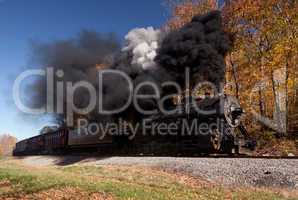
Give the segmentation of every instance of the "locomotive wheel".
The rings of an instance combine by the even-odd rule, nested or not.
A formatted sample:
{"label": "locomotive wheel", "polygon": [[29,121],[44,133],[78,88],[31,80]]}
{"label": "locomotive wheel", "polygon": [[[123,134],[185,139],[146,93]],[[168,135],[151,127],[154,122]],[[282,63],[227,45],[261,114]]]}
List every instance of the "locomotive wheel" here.
{"label": "locomotive wheel", "polygon": [[224,129],[223,129],[225,137],[225,141],[222,144],[221,150],[223,154],[224,153],[231,155],[238,154],[238,149],[236,144],[235,146],[235,137],[234,129],[230,127],[226,122],[223,126],[224,126]]}
{"label": "locomotive wheel", "polygon": [[214,149],[214,150],[219,151],[221,148],[222,138],[220,133],[218,129],[215,129],[211,130],[211,143]]}

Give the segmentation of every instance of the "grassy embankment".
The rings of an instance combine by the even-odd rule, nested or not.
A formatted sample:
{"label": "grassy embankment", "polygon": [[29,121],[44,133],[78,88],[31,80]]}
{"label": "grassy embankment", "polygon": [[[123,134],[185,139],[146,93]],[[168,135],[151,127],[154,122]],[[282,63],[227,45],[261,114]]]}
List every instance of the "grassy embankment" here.
{"label": "grassy embankment", "polygon": [[195,180],[186,176],[167,173],[162,171],[144,168],[106,166],[102,167],[80,166],[76,166],[60,167],[56,166],[50,167],[35,167],[25,166],[19,161],[8,159],[2,159],[0,162],[0,199],[12,198],[33,199],[107,199],[177,199],[185,200],[190,199],[264,199],[287,199],[285,196],[273,191],[262,189],[247,189],[242,188],[234,189],[216,186],[206,182]]}

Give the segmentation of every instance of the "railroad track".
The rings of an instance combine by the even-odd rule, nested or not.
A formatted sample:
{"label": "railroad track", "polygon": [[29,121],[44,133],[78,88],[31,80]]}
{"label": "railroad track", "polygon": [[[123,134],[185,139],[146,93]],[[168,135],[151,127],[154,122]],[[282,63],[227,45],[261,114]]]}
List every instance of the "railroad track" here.
{"label": "railroad track", "polygon": [[260,156],[244,154],[236,154],[232,155],[224,154],[215,154],[217,153],[212,154],[208,154],[180,155],[164,155],[144,154],[129,154],[125,155],[117,154],[104,155],[100,155],[96,153],[70,153],[72,154],[58,155],[62,157],[65,156],[79,156],[88,158],[89,157],[93,158],[94,157],[102,158],[117,157],[124,157],[122,158],[128,157],[126,158],[133,157],[145,157],[143,158],[149,157],[153,157],[160,158],[164,157],[179,158],[238,158],[257,159],[298,159],[298,156]]}
{"label": "railroad track", "polygon": [[243,158],[260,159],[298,159],[298,156],[290,156],[292,157],[288,156],[263,156],[247,155],[243,154],[233,155],[224,155],[214,154],[216,155],[211,155],[208,157],[217,158]]}

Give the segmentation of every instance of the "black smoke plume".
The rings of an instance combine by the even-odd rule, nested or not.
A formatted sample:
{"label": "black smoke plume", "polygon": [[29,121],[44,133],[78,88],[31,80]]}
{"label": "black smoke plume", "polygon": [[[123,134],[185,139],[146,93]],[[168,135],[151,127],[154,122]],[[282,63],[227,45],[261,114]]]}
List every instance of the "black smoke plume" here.
{"label": "black smoke plume", "polygon": [[[33,47],[34,58],[40,64],[46,67],[54,67],[55,70],[62,69],[65,75],[62,81],[70,81],[74,83],[85,80],[92,84],[96,89],[102,88],[103,92],[102,99],[103,109],[108,110],[118,108],[125,104],[130,94],[128,85],[123,78],[111,74],[103,76],[103,83],[98,83],[97,72],[100,70],[94,65],[104,63],[108,65],[110,69],[119,70],[129,76],[133,82],[134,86],[145,81],[151,82],[157,86],[162,96],[175,92],[168,88],[162,88],[162,83],[169,81],[175,81],[179,83],[182,88],[185,87],[185,69],[189,67],[191,74],[191,79],[194,83],[198,81],[210,81],[218,86],[224,80],[225,70],[224,56],[230,50],[229,41],[222,29],[220,12],[214,11],[205,15],[194,17],[191,22],[180,29],[169,33],[165,33],[152,28],[132,30],[126,37],[127,45],[120,51],[119,44],[113,35],[101,35],[93,32],[83,31],[77,39],[56,42],[49,44],[38,44]],[[97,109],[89,114],[89,118],[96,121],[100,120],[109,121],[119,117],[136,118],[140,115],[131,104],[126,111],[113,116],[100,114]],[[34,98],[33,103],[46,104],[46,90],[45,80],[41,79],[34,83],[31,94]],[[89,101],[89,96],[86,90],[77,90],[74,101],[76,105],[84,107]],[[157,107],[158,99],[143,99],[138,102],[143,109],[150,110]],[[151,87],[143,87],[139,94],[153,94],[154,92]]]}
{"label": "black smoke plume", "polygon": [[[112,64],[114,54],[120,50],[120,43],[114,33],[103,34],[92,31],[84,30],[76,37],[71,39],[55,41],[50,43],[44,43],[32,42],[32,62],[38,66],[45,68],[53,67],[54,73],[60,70],[64,71],[64,76],[60,78],[55,77],[55,81],[60,81],[65,83],[70,82],[74,84],[80,81],[87,81],[95,86],[97,85],[97,73],[99,64],[107,66]],[[38,108],[47,104],[47,92],[46,77],[40,77],[28,86],[27,90],[32,100],[29,102],[30,106]],[[89,96],[87,91],[83,89],[79,90],[75,93],[74,100],[77,107],[85,107],[89,101]],[[63,95],[64,101],[64,114],[66,107],[66,93],[65,89]],[[53,94],[55,100],[57,97],[57,92],[54,88]],[[55,103],[52,109],[57,111],[57,104]],[[63,119],[65,116],[61,115]]]}
{"label": "black smoke plume", "polygon": [[180,29],[172,32],[167,35],[163,41],[158,51],[155,61],[175,76],[176,80],[183,85],[184,81],[184,73],[186,68],[189,68],[191,73],[191,77],[194,82],[205,81],[209,81],[213,83],[217,86],[224,81],[225,71],[225,64],[224,57],[230,48],[230,42],[223,31],[221,21],[221,13],[218,11],[213,11],[205,15],[199,16],[195,16],[190,23],[187,24]]}

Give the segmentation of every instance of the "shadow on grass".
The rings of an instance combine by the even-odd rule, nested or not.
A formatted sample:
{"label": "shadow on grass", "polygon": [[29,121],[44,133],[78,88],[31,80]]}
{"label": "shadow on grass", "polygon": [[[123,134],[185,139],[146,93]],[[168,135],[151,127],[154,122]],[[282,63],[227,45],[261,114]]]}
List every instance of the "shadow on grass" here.
{"label": "shadow on grass", "polygon": [[23,161],[26,160],[32,165],[36,164],[37,165],[45,165],[45,166],[49,165],[66,166],[75,164],[80,162],[82,163],[86,163],[94,161],[104,160],[105,159],[110,158],[110,156],[98,156],[78,155],[49,155],[40,156],[42,155],[38,156],[24,156],[14,157],[14,159],[21,160]]}
{"label": "shadow on grass", "polygon": [[92,162],[93,161],[104,160],[110,157],[98,157],[82,156],[75,156],[71,155],[73,156],[60,156],[56,162],[55,163],[56,165],[61,166],[65,166],[72,165],[79,162],[84,163]]}

